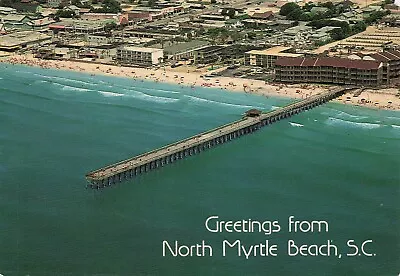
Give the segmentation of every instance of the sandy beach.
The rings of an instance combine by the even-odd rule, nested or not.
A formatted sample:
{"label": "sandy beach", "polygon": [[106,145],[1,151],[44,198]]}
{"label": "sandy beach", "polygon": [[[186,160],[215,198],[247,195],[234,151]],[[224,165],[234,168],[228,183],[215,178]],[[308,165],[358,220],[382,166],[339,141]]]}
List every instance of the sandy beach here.
{"label": "sandy beach", "polygon": [[[193,90],[197,87],[210,87],[219,89],[224,92],[237,92],[252,93],[265,96],[276,96],[301,99],[317,93],[332,89],[332,86],[316,84],[267,84],[263,81],[239,78],[222,77],[202,78],[202,72],[189,72],[175,71],[171,68],[150,69],[140,68],[124,67],[102,64],[57,60],[42,60],[35,58],[31,55],[14,55],[0,60],[2,62],[14,64],[22,64],[50,69],[72,70],[72,71],[123,77],[169,83],[192,87]],[[400,88],[378,89],[380,90],[367,89],[346,94],[333,101],[352,105],[391,110],[400,110]]]}

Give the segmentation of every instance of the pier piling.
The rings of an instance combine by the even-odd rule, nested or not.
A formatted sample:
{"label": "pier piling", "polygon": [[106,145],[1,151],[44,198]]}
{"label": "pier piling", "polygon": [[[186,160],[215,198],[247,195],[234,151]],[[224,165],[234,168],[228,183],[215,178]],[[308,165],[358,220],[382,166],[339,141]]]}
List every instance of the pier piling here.
{"label": "pier piling", "polygon": [[308,110],[325,103],[351,90],[355,89],[355,87],[343,87],[325,93],[321,93],[293,103],[275,110],[263,113],[254,114],[254,110],[248,115],[239,120],[233,122],[174,143],[117,163],[104,167],[86,174],[86,178],[90,183],[87,187],[98,189],[113,185],[124,180],[133,179],[140,174],[157,169],[166,165],[196,154],[214,147],[214,146],[228,142],[254,132],[265,126]]}

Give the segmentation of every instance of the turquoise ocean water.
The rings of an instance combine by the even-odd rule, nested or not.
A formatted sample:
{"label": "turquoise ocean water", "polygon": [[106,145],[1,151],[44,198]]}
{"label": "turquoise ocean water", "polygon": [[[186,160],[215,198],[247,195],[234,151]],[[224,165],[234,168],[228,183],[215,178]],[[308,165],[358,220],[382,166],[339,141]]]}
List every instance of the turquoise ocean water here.
{"label": "turquoise ocean water", "polygon": [[[118,161],[239,118],[243,112],[253,107],[268,110],[284,105],[291,100],[198,88],[194,89],[166,84],[90,75],[0,64],[0,273],[4,275],[380,275],[398,275],[400,268],[399,186],[400,182],[400,113],[365,109],[330,103],[264,128],[258,132],[111,188],[95,191],[86,188],[85,173],[113,162]],[[345,245],[350,238],[356,241],[373,240],[365,248],[377,256],[334,257],[286,256],[286,245],[290,238],[301,244],[322,244],[331,239],[344,254],[349,250]],[[203,224],[210,215],[217,215],[223,220],[278,220],[283,230],[268,236],[260,233],[209,233]],[[266,241],[279,245],[278,257],[239,257],[232,248],[224,258],[220,246],[224,239],[231,241],[238,239],[246,246]],[[162,240],[190,245],[204,241],[214,247],[213,257],[162,257]],[[301,220],[326,220],[329,224],[329,233],[287,233],[287,221],[290,214]]]}

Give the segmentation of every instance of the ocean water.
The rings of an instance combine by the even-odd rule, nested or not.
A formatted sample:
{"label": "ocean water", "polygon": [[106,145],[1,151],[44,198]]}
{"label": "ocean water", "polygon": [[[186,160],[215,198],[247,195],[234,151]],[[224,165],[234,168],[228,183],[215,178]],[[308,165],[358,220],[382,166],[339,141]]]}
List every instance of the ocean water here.
{"label": "ocean water", "polygon": [[[99,191],[86,189],[85,173],[89,171],[209,129],[239,118],[243,112],[253,107],[268,110],[288,104],[291,100],[228,92],[216,89],[189,88],[166,84],[0,64],[0,274],[7,275],[225,275],[398,275],[400,268],[399,186],[400,182],[400,113],[366,109],[330,103],[264,128],[260,131],[124,183]],[[277,220],[282,230],[268,235],[262,233],[211,233],[205,227],[205,220],[212,215],[219,216],[220,220]],[[288,256],[286,248],[290,238],[298,244],[323,244],[330,240],[337,245],[343,256]],[[278,256],[258,256],[247,259],[232,248],[222,257],[222,243],[225,239],[231,242],[238,240],[246,247],[267,241],[278,245]],[[162,256],[163,240],[189,245],[205,242],[213,247],[213,256],[174,257],[169,254]],[[299,221],[328,221],[329,231],[288,233],[288,218],[291,214]],[[365,244],[365,251],[376,256],[345,256],[353,250],[345,246],[348,240],[373,242]]]}

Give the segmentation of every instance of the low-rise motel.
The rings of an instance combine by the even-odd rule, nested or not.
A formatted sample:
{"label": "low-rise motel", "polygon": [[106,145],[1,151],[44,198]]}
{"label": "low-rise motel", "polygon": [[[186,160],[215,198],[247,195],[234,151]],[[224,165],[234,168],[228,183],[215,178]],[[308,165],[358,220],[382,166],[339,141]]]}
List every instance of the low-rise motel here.
{"label": "low-rise motel", "polygon": [[155,65],[160,63],[163,59],[164,53],[163,49],[154,48],[136,47],[122,47],[117,49],[116,56],[117,61],[123,64],[146,65]]}
{"label": "low-rise motel", "polygon": [[373,60],[355,60],[332,57],[312,57],[308,58],[304,57],[282,57],[277,60],[275,64],[275,80],[282,82],[303,82],[326,83],[349,85],[372,86],[377,86],[383,83],[383,63]]}

